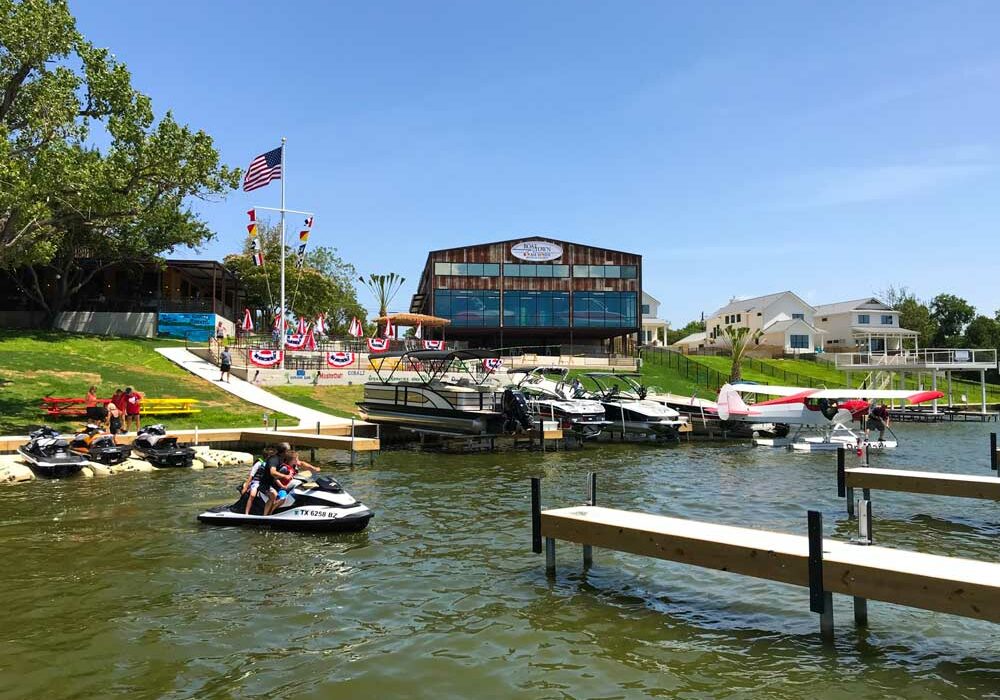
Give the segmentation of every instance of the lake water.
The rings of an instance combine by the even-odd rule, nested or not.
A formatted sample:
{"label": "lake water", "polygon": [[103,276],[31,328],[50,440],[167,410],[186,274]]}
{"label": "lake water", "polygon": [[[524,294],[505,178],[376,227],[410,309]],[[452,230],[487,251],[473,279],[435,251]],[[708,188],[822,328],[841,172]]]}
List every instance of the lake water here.
{"label": "lake water", "polygon": [[[385,451],[373,466],[335,467],[335,475],[378,514],[366,532],[350,535],[320,536],[201,526],[197,512],[230,499],[243,473],[232,470],[166,471],[101,479],[40,482],[3,489],[0,540],[4,610],[0,635],[0,697],[5,698],[528,698],[1000,698],[1000,626],[871,601],[869,629],[853,628],[850,598],[835,596],[837,634],[834,646],[822,646],[805,589],[595,549],[595,567],[583,573],[579,547],[559,543],[557,578],[545,577],[543,556],[530,553],[529,476],[542,475],[544,507],[581,503],[587,471],[597,471],[602,505],[805,534],[807,508],[823,510],[827,536],[851,537],[856,529],[836,495],[835,455],[800,455],[747,446],[693,443],[679,446],[597,445],[566,453],[509,452],[474,456]],[[1000,512],[994,502],[874,493],[875,539],[882,545],[1000,562]],[[913,466],[988,475],[988,423],[894,427],[903,442],[899,450],[872,459],[875,466]]]}

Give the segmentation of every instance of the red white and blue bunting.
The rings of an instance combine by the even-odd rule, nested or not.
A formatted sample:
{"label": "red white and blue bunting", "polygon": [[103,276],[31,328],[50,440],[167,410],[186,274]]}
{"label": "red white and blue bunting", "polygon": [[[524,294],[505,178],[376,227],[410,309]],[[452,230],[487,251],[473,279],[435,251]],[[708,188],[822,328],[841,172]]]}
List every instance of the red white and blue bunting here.
{"label": "red white and blue bunting", "polygon": [[286,349],[295,350],[314,350],[316,346],[315,339],[311,329],[303,334],[298,333],[287,335],[285,343]]}
{"label": "red white and blue bunting", "polygon": [[389,338],[368,338],[367,341],[368,349],[372,352],[386,352],[389,348]]}
{"label": "red white and blue bunting", "polygon": [[249,350],[249,361],[254,365],[259,367],[270,368],[277,367],[282,362],[282,352],[276,350],[265,349],[261,350]]}
{"label": "red white and blue bunting", "polygon": [[444,340],[423,340],[423,348],[429,350],[444,350],[446,345]]}
{"label": "red white and blue bunting", "polygon": [[484,370],[488,373],[493,373],[500,369],[503,363],[502,359],[498,358],[483,358],[483,366]]}
{"label": "red white and blue bunting", "polygon": [[337,352],[330,352],[326,354],[326,361],[329,366],[340,369],[348,367],[354,364],[357,358],[356,353],[339,351]]}

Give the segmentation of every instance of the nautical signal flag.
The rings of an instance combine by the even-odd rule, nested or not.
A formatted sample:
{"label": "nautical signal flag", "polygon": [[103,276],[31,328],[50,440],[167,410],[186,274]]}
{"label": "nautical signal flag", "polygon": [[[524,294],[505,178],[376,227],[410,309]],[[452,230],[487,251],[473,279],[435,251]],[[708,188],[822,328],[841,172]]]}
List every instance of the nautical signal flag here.
{"label": "nautical signal flag", "polygon": [[261,250],[260,238],[251,238],[251,247],[253,251],[258,252]]}
{"label": "nautical signal flag", "polygon": [[258,233],[257,223],[251,223],[247,225],[248,234],[253,238],[257,238]]}
{"label": "nautical signal flag", "polygon": [[309,217],[305,219],[304,224],[306,228],[311,228],[313,224],[313,216],[309,216]]}
{"label": "nautical signal flag", "polygon": [[255,252],[252,257],[253,257],[253,261],[255,266],[263,266],[264,260],[263,253],[259,252]]}
{"label": "nautical signal flag", "polygon": [[282,171],[282,148],[279,147],[260,155],[252,160],[247,169],[243,183],[243,190],[248,192],[264,186],[277,179],[281,179]]}
{"label": "nautical signal flag", "polygon": [[256,222],[256,214],[255,209],[252,209],[247,211],[247,213],[249,217],[249,221],[252,222]]}
{"label": "nautical signal flag", "polygon": [[308,230],[304,230],[299,232],[299,238],[300,242],[304,243],[308,241],[310,232]]}

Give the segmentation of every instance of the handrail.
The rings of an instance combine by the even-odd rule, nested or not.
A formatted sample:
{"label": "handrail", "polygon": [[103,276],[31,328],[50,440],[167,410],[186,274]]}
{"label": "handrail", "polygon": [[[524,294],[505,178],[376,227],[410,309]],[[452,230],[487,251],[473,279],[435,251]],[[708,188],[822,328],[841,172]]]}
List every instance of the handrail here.
{"label": "handrail", "polygon": [[997,350],[978,348],[923,348],[918,350],[905,350],[897,352],[875,352],[839,353],[835,355],[835,365],[839,368],[876,365],[890,367],[914,367],[930,365],[957,365],[980,364],[997,366]]}

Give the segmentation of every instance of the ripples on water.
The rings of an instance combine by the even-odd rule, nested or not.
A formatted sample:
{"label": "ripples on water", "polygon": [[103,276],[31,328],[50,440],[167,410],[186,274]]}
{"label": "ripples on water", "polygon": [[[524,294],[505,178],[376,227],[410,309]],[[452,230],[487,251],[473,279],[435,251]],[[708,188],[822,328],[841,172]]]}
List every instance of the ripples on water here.
{"label": "ripples on water", "polygon": [[[868,631],[854,629],[849,598],[836,597],[837,641],[833,649],[821,646],[805,589],[599,550],[592,570],[582,572],[579,547],[558,544],[558,578],[547,580],[542,559],[530,553],[527,478],[542,474],[545,507],[581,502],[587,471],[599,471],[599,501],[604,505],[804,534],[806,508],[823,509],[828,534],[850,538],[856,530],[836,496],[835,455],[794,455],[737,445],[690,444],[676,448],[608,444],[561,454],[514,452],[475,456],[385,452],[374,465],[336,471],[349,490],[378,512],[366,533],[318,536],[199,526],[196,512],[230,498],[241,475],[233,471],[171,471],[102,479],[36,483],[4,489],[0,541],[2,590],[7,594],[0,650],[0,697],[55,698],[405,697],[590,698],[668,697],[689,698],[1000,698],[1000,626],[872,602]],[[994,503],[875,492],[875,538],[884,545],[999,562],[1000,513]],[[905,446],[873,460],[875,465],[920,467],[987,474],[987,425],[897,426]]]}

